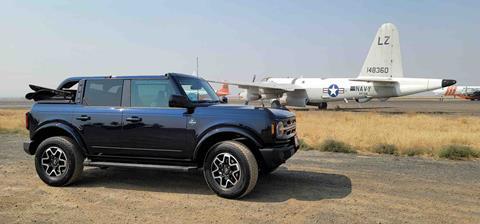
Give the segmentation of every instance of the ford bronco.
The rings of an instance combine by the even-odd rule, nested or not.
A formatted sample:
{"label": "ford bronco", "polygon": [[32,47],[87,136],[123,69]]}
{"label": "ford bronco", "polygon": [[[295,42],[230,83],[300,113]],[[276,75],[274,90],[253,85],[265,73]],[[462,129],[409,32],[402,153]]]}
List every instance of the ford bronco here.
{"label": "ford bronco", "polygon": [[80,177],[84,166],[112,167],[151,168],[181,171],[203,168],[203,174],[208,186],[219,196],[227,198],[240,198],[252,191],[260,173],[268,174],[292,156],[298,149],[298,142],[296,134],[296,122],[294,114],[286,110],[240,105],[226,104],[226,98],[219,99],[210,85],[204,79],[182,74],[171,73],[160,76],[79,77],[68,78],[55,89],[29,85],[33,92],[27,94],[26,98],[36,101],[26,116],[26,127],[30,133],[30,140],[24,143],[24,152],[35,156],[35,165],[38,176],[47,184],[53,186],[64,186],[72,183]]}

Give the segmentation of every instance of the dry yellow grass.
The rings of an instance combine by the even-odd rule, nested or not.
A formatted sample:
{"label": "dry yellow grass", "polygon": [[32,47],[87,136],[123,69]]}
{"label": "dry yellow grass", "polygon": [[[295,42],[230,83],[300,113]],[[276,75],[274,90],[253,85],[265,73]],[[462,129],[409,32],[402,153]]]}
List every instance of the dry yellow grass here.
{"label": "dry yellow grass", "polygon": [[[380,144],[394,144],[403,154],[409,151],[415,151],[422,150],[431,155],[437,154],[438,150],[445,145],[456,144],[470,146],[476,149],[480,149],[480,117],[467,116],[463,117],[455,116],[445,116],[414,114],[388,115],[374,113],[360,113],[325,111],[298,111],[296,112],[299,137],[308,144],[313,146],[318,145],[326,139],[333,139],[347,143],[351,145],[356,149],[360,151],[372,151],[373,146]],[[22,109],[0,109],[0,133],[19,133],[26,134],[27,130],[24,127],[24,118],[26,110]]]}
{"label": "dry yellow grass", "polygon": [[25,113],[28,111],[21,109],[0,109],[0,133],[20,133],[25,134],[28,132],[25,128]]}
{"label": "dry yellow grass", "polygon": [[371,113],[336,112],[330,111],[325,112],[319,111],[298,111],[296,112],[299,137],[305,141],[308,145],[317,145],[326,139],[330,138],[348,143],[358,150],[363,151],[372,151],[372,147],[379,144],[394,144],[402,154],[412,150],[421,150],[431,155],[435,154],[442,147],[446,145],[455,144],[470,146],[476,149],[480,149],[480,118],[472,116],[459,117],[455,116],[445,116],[414,114],[390,115]]}

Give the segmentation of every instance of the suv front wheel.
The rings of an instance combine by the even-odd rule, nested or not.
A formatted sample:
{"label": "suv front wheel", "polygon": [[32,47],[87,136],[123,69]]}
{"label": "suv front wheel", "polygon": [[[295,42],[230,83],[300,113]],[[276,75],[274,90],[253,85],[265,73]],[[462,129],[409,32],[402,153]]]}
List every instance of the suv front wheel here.
{"label": "suv front wheel", "polygon": [[256,184],[258,177],[258,164],[252,152],[242,143],[235,141],[224,141],[212,147],[209,151],[204,162],[204,176],[209,187],[219,196],[227,198],[240,198],[252,191]]}
{"label": "suv front wheel", "polygon": [[48,138],[41,142],[38,147],[35,156],[35,166],[38,175],[42,181],[51,186],[63,186],[72,183],[79,178],[83,170],[84,157],[75,142],[69,138],[61,136],[57,136]]}

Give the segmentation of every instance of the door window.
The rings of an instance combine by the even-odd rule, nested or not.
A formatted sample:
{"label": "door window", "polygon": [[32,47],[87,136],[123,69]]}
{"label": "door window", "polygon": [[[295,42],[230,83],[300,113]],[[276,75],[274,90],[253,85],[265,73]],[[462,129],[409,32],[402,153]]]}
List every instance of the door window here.
{"label": "door window", "polygon": [[123,84],[123,80],[113,79],[106,79],[102,80],[87,80],[86,83],[85,91],[83,100],[83,104],[90,106],[120,106],[121,104]]}
{"label": "door window", "polygon": [[167,79],[163,80],[132,80],[131,89],[131,107],[168,107],[170,97],[174,94],[178,94],[172,87],[170,80]]}

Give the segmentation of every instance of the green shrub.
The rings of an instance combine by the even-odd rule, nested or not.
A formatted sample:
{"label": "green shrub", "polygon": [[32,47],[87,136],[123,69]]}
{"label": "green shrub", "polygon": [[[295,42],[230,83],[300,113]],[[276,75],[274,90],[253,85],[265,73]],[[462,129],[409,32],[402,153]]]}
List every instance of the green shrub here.
{"label": "green shrub", "polygon": [[299,143],[299,150],[313,150],[313,148],[302,139],[298,139]]}
{"label": "green shrub", "polygon": [[350,145],[340,141],[338,141],[331,139],[327,139],[319,145],[318,149],[322,151],[332,152],[349,153],[356,153],[356,150]]}
{"label": "green shrub", "polygon": [[480,157],[480,152],[476,151],[470,147],[469,146],[459,145],[449,145],[444,147],[438,152],[438,156],[441,158],[453,159],[454,160],[459,160],[471,158],[476,158]]}
{"label": "green shrub", "polygon": [[383,154],[398,155],[398,150],[396,146],[392,144],[379,144],[375,146],[374,147],[373,149],[375,153]]}
{"label": "green shrub", "polygon": [[409,148],[403,151],[402,152],[403,155],[411,156],[424,155],[428,150],[424,148]]}

